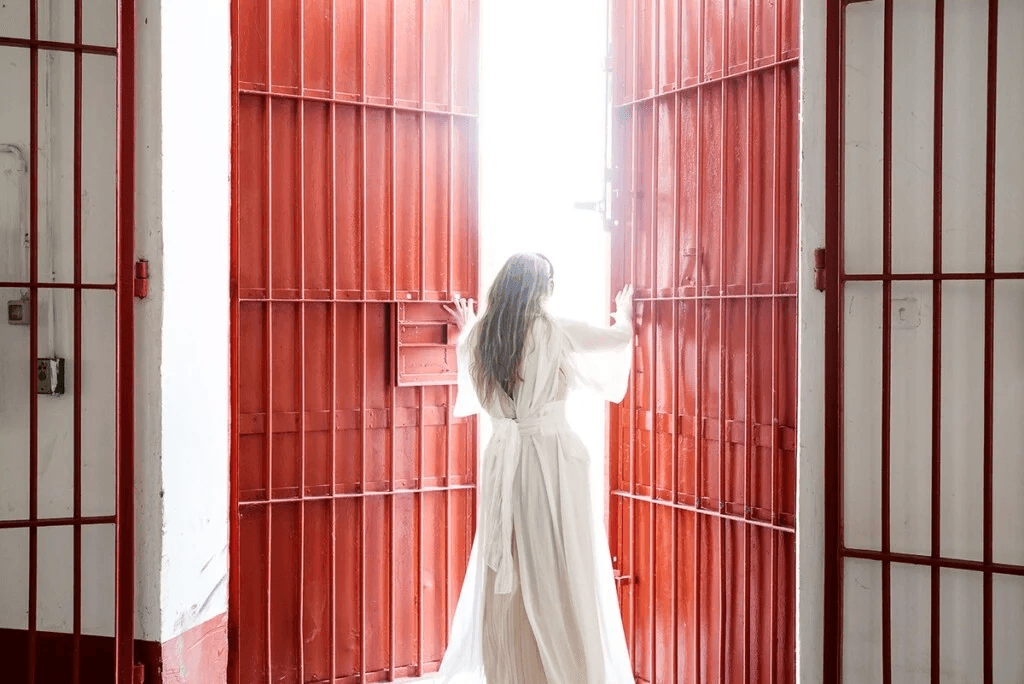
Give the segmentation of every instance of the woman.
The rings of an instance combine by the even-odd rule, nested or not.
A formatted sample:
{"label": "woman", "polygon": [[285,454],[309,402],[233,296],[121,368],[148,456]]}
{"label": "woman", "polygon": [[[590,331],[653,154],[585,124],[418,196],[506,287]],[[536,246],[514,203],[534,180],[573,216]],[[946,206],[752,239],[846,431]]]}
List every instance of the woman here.
{"label": "woman", "polygon": [[554,286],[551,261],[539,254],[516,254],[505,263],[489,290],[486,311],[476,320],[472,302],[459,299],[453,312],[462,329],[458,347],[459,383],[455,414],[463,417],[483,410],[491,417],[494,432],[481,461],[477,530],[439,678],[452,684],[619,684],[633,681],[600,509],[591,502],[588,457],[584,444],[565,422],[565,398],[573,387],[587,387],[609,401],[621,401],[626,391],[632,351],[632,288],[628,286],[616,296],[615,326],[597,327],[552,317],[544,308]]}

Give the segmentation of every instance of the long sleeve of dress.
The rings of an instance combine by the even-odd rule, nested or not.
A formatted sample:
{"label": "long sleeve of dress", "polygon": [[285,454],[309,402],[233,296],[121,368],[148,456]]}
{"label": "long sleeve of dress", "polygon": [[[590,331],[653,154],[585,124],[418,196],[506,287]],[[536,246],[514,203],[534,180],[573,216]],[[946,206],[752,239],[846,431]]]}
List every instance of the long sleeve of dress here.
{"label": "long sleeve of dress", "polygon": [[623,399],[627,388],[632,362],[633,333],[632,322],[626,313],[616,312],[614,326],[595,326],[582,322],[564,319],[560,321],[568,341],[569,362],[574,371],[577,386],[590,390],[606,401],[617,403]]}
{"label": "long sleeve of dress", "polygon": [[470,357],[468,346],[472,326],[468,326],[462,330],[456,345],[457,357],[457,395],[452,414],[456,417],[472,416],[480,413],[482,409],[469,373]]}

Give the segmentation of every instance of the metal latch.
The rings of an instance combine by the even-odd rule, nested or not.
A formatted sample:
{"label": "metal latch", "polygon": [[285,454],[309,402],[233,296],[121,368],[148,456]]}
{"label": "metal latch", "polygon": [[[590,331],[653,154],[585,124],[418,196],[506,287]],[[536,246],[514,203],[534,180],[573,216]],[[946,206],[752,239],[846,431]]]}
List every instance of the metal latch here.
{"label": "metal latch", "polygon": [[148,261],[144,259],[139,259],[135,265],[134,294],[136,298],[145,299],[148,295],[148,280],[149,276]]}
{"label": "metal latch", "polygon": [[815,288],[819,291],[824,292],[826,288],[826,254],[824,248],[819,248],[814,250]]}

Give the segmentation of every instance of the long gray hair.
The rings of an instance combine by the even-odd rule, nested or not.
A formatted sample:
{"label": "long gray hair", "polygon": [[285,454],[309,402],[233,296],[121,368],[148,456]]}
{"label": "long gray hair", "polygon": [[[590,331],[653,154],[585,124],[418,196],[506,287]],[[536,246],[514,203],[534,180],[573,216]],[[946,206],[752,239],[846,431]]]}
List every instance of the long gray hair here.
{"label": "long gray hair", "polygon": [[520,253],[510,257],[499,271],[488,293],[486,309],[475,327],[475,337],[470,340],[477,348],[476,362],[470,367],[470,373],[482,402],[485,406],[499,389],[511,398],[517,383],[521,378],[519,371],[526,338],[532,324],[537,319],[545,316],[543,300],[551,291],[553,280],[553,268],[551,262],[542,255],[534,253]]}

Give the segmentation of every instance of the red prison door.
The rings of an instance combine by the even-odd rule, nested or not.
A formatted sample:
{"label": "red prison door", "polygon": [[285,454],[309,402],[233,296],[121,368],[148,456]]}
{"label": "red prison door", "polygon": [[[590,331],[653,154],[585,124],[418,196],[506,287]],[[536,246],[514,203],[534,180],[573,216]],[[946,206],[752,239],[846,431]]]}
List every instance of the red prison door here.
{"label": "red prison door", "polygon": [[1024,516],[1021,402],[1024,371],[1024,242],[1020,228],[1024,201],[1024,41],[1024,7],[1020,2],[933,0],[909,3],[874,0],[860,3],[828,2],[826,133],[826,490],[824,683],[872,684],[908,681],[992,683],[1022,681],[1021,617],[1024,612]]}
{"label": "red prison door", "polygon": [[438,669],[475,530],[476,424],[451,418],[453,352],[440,303],[477,290],[477,0],[234,0],[234,132],[232,300],[233,467],[229,678],[233,684],[389,681]]}
{"label": "red prison door", "polygon": [[5,308],[0,328],[0,640],[0,679],[11,684],[81,683],[99,681],[129,684],[134,681],[134,296],[135,292],[134,189],[135,128],[134,69],[134,3],[81,0],[60,3],[20,2],[0,5],[0,268],[0,300]]}
{"label": "red prison door", "polygon": [[611,411],[610,541],[618,573],[623,617],[638,682],[793,682],[795,678],[795,451],[797,364],[798,107],[799,7],[796,0],[612,0],[613,94],[613,286],[635,282],[639,324],[633,380],[627,400]]}

